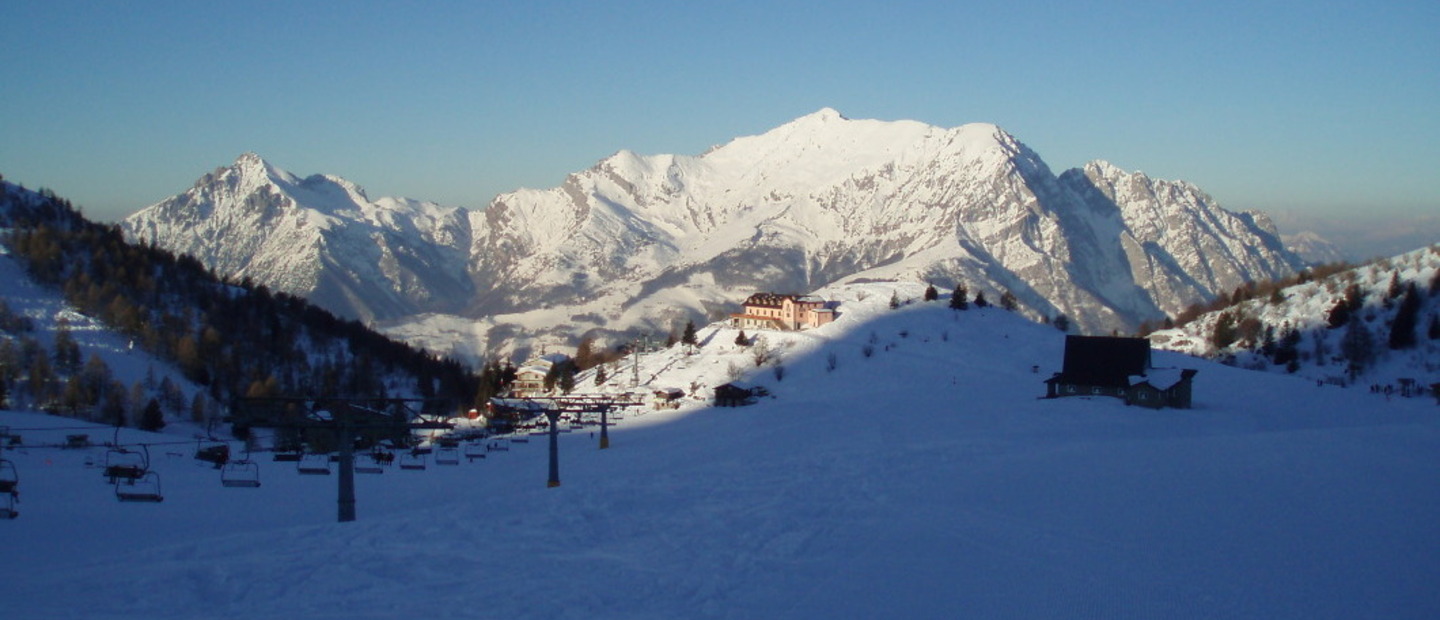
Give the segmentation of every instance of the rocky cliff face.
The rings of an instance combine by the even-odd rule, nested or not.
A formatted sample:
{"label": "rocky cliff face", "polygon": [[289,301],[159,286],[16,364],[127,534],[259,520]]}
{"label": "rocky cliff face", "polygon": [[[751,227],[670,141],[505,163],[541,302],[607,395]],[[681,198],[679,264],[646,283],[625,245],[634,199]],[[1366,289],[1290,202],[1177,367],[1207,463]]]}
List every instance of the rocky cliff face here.
{"label": "rocky cliff face", "polygon": [[760,135],[734,139],[699,156],[615,154],[549,190],[523,190],[498,196],[485,210],[466,212],[408,200],[369,201],[356,186],[332,177],[295,178],[249,155],[205,178],[190,191],[138,213],[124,223],[131,235],[198,256],[216,269],[308,296],[342,314],[381,319],[398,334],[433,346],[456,338],[457,324],[479,322],[465,331],[475,354],[540,332],[560,341],[589,330],[670,329],[672,322],[727,312],[754,290],[801,292],[852,279],[926,280],[946,289],[961,281],[992,299],[1009,290],[1032,316],[1065,314],[1083,331],[1127,330],[1252,279],[1285,275],[1301,265],[1261,217],[1228,212],[1187,182],[1158,181],[1099,162],[1055,176],[1036,153],[996,126],[976,123],[948,129],[907,121],[850,120],[827,108]]}

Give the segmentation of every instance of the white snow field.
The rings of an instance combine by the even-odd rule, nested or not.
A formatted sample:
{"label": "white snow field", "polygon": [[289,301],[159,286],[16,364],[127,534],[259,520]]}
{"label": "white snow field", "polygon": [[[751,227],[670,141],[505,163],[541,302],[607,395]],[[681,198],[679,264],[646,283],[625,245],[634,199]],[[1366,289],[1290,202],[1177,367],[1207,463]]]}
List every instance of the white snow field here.
{"label": "white snow field", "polygon": [[[0,423],[19,429],[27,449],[3,451],[20,473],[20,518],[0,523],[0,618],[40,618],[1029,618],[1437,618],[1440,610],[1440,412],[1433,399],[1393,399],[1156,351],[1155,365],[1196,367],[1195,409],[1153,411],[1104,397],[1045,400],[1042,380],[1061,365],[1063,334],[995,308],[954,313],[938,302],[887,310],[878,292],[832,325],[810,333],[770,336],[785,355],[783,381],[768,367],[753,376],[775,394],[751,407],[713,410],[691,401],[678,411],[629,415],[612,433],[612,448],[601,452],[587,432],[561,436],[561,487],[546,488],[546,449],[538,439],[474,463],[357,477],[359,521],[336,523],[336,477],[304,476],[260,453],[261,488],[222,488],[217,471],[190,457],[196,445],[181,436],[122,431],[121,442],[182,442],[150,448],[166,499],[158,504],[119,503],[88,459],[104,461],[105,450],[38,449],[76,432],[74,421],[34,413],[2,412]],[[728,329],[711,327],[700,353],[687,357],[672,349],[646,361],[672,368],[658,379],[684,388],[746,358]],[[97,427],[91,439],[110,440],[111,431]]]}

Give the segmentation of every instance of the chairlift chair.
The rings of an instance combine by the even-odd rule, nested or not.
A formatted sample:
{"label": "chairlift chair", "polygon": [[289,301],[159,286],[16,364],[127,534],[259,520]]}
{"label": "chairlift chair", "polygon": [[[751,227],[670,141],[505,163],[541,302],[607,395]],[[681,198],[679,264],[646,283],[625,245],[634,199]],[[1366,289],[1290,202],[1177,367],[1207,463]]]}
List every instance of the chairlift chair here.
{"label": "chairlift chair", "polygon": [[380,474],[384,472],[385,466],[394,461],[394,453],[387,450],[378,448],[378,447],[362,458],[358,458],[354,461],[353,468],[356,473],[369,474]]}
{"label": "chairlift chair", "polygon": [[399,458],[399,467],[404,470],[425,470],[427,465],[426,453],[416,449],[402,454]]}
{"label": "chairlift chair", "polygon": [[482,442],[467,443],[464,449],[464,455],[469,462],[473,462],[477,459],[482,459],[486,458],[486,445]]}
{"label": "chairlift chair", "polygon": [[434,451],[434,460],[437,465],[459,465],[460,461],[459,448],[451,446],[443,446]]}
{"label": "chairlift chair", "polygon": [[146,455],[136,451],[117,446],[106,452],[105,467],[101,474],[113,484],[119,481],[133,481],[144,476],[148,468],[148,459]]}
{"label": "chairlift chair", "polygon": [[297,450],[277,450],[273,456],[273,460],[277,462],[299,462],[303,456],[303,451]]}
{"label": "chairlift chair", "polygon": [[297,473],[304,475],[327,475],[331,474],[330,459],[328,454],[322,453],[314,453],[312,454],[303,454],[301,458],[297,461]]}
{"label": "chairlift chair", "polygon": [[118,479],[114,482],[116,496],[119,501],[126,502],[163,502],[160,480],[157,472],[149,471],[142,477],[130,480]]}
{"label": "chairlift chair", "polygon": [[18,492],[18,472],[13,462],[7,459],[0,459],[0,494],[15,496]]}
{"label": "chairlift chair", "polygon": [[212,463],[217,469],[221,468],[229,462],[230,458],[230,448],[228,444],[224,443],[212,443],[209,445],[201,445],[197,439],[197,447],[194,458],[205,462]]}
{"label": "chairlift chair", "polygon": [[0,519],[8,520],[17,518],[19,514],[16,504],[18,503],[18,498],[11,493],[0,494]]}
{"label": "chairlift chair", "polygon": [[260,484],[258,464],[247,458],[227,462],[221,469],[221,478],[222,486],[229,488],[258,488]]}

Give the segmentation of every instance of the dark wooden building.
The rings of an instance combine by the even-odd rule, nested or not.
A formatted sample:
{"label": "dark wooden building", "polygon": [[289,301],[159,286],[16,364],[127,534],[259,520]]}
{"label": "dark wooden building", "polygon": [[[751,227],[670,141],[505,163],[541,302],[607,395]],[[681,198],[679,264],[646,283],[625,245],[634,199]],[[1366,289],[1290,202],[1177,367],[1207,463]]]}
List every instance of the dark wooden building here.
{"label": "dark wooden building", "polygon": [[1152,367],[1149,340],[1141,338],[1075,336],[1067,336],[1062,371],[1046,380],[1048,398],[1067,396],[1110,396],[1122,399],[1127,403],[1156,408],[1166,407],[1187,408],[1191,406],[1191,382],[1197,371],[1192,369],[1157,369]]}
{"label": "dark wooden building", "polygon": [[749,405],[755,403],[754,392],[751,388],[731,383],[727,383],[714,388],[714,406],[719,407],[735,407]]}

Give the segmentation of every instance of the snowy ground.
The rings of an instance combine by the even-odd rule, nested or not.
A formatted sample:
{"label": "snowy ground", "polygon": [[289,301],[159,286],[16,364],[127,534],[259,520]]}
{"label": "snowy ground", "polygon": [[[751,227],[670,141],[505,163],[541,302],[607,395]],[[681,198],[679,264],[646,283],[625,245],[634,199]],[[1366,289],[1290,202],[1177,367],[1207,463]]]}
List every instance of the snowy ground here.
{"label": "snowy ground", "polygon": [[[261,460],[261,489],[222,489],[217,472],[190,458],[194,444],[153,449],[167,498],[157,505],[120,504],[86,458],[103,460],[104,450],[6,449],[21,475],[21,518],[0,524],[0,616],[7,618],[552,618],[1097,617],[1440,618],[1440,409],[1433,400],[1393,399],[1156,352],[1156,364],[1198,367],[1195,410],[1150,411],[1107,398],[1042,400],[1044,378],[1060,364],[1062,334],[994,309],[953,314],[941,302],[892,311],[856,302],[844,322],[812,335],[788,337],[783,381],[758,372],[777,397],[739,409],[685,408],[624,419],[604,452],[587,433],[562,436],[561,488],[547,489],[545,444],[536,440],[475,463],[358,477],[358,522],[337,524],[333,477],[297,476],[292,465]],[[733,331],[712,329],[700,355],[664,352],[648,362],[671,368],[658,381],[708,383],[746,353],[733,349]],[[28,430],[76,423],[39,414],[3,412],[0,423],[22,429],[26,445],[57,441],[74,430]],[[122,443],[148,437],[126,430]]]}

